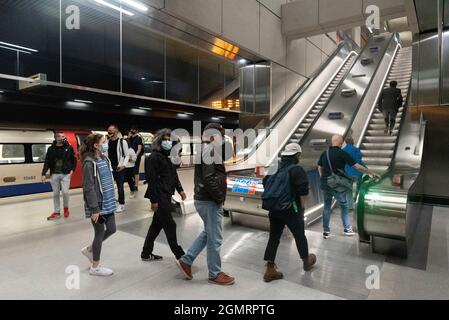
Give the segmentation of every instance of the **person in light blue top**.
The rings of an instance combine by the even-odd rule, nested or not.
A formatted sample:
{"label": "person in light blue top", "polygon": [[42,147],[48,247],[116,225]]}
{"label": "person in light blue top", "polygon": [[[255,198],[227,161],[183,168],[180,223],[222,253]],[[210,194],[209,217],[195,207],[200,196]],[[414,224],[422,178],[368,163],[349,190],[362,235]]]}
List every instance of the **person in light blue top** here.
{"label": "person in light blue top", "polygon": [[86,256],[92,265],[89,271],[91,275],[102,276],[109,276],[114,273],[111,269],[100,266],[100,256],[103,242],[116,232],[115,213],[117,209],[116,207],[113,177],[111,162],[105,155],[107,151],[108,147],[104,136],[100,134],[90,134],[85,140],[80,149],[80,156],[83,163],[83,192],[85,212],[86,218],[90,218],[94,231],[94,239],[92,243],[81,250],[82,254]]}
{"label": "person in light blue top", "polygon": [[[353,190],[348,190],[346,195],[349,210],[353,210],[354,206],[354,184],[357,191],[362,179],[363,173],[355,168],[347,165],[345,167],[345,175],[353,180]],[[354,140],[352,136],[347,136],[345,139],[346,146],[342,149],[347,153],[354,159],[356,163],[366,168],[366,166],[362,159],[362,154],[359,148],[354,145]]]}

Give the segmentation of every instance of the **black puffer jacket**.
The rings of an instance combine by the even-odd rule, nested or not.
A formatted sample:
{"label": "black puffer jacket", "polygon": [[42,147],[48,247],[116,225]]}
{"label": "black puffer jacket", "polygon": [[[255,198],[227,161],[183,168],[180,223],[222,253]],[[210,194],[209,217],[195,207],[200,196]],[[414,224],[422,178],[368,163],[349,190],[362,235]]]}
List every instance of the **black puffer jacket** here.
{"label": "black puffer jacket", "polygon": [[75,156],[74,151],[70,144],[65,139],[63,146],[61,147],[56,146],[56,141],[54,141],[52,145],[48,148],[44,164],[42,171],[42,176],[46,175],[47,171],[50,170],[50,174],[54,174],[53,173],[55,167],[56,159],[56,154],[57,148],[64,148],[63,153],[63,163],[62,168],[63,174],[68,174],[76,169],[77,161]]}
{"label": "black puffer jacket", "polygon": [[[217,163],[207,164],[203,162],[195,165],[194,183],[194,200],[213,201],[219,204],[224,203],[226,197],[227,187],[227,175],[225,167],[223,163]],[[207,150],[210,146],[203,143],[203,150]]]}
{"label": "black puffer jacket", "polygon": [[176,189],[180,194],[183,190],[175,167],[168,156],[168,153],[162,150],[160,151],[154,150],[145,160],[145,176],[148,184],[145,196],[146,198],[150,199],[151,203],[159,203],[160,201],[172,196]]}

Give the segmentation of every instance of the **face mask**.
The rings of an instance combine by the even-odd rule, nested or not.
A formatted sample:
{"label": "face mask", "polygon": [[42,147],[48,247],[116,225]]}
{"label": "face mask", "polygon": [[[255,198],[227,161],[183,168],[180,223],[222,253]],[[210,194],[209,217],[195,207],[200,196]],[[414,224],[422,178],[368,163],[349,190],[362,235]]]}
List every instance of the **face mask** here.
{"label": "face mask", "polygon": [[164,140],[161,142],[161,146],[164,150],[168,151],[171,150],[172,146],[172,141],[168,140]]}
{"label": "face mask", "polygon": [[105,143],[100,146],[100,150],[102,153],[106,153],[108,151],[109,147],[108,143]]}

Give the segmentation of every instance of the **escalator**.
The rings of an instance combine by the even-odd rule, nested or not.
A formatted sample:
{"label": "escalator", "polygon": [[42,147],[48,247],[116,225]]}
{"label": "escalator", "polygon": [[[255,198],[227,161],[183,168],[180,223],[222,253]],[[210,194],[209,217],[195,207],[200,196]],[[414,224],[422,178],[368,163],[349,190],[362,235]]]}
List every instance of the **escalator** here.
{"label": "escalator", "polygon": [[[399,45],[397,35],[389,34],[384,35],[374,36],[359,55],[349,55],[340,68],[322,89],[300,118],[297,116],[296,125],[282,137],[276,149],[268,149],[271,157],[262,165],[267,171],[269,166],[277,161],[278,156],[288,143],[296,142],[300,144],[303,150],[301,164],[308,174],[309,182],[309,196],[306,201],[305,224],[309,225],[320,218],[323,205],[323,200],[319,186],[320,182],[316,164],[320,154],[329,146],[331,134],[347,135],[351,130],[352,125],[359,122],[360,114],[366,111],[365,101],[367,96],[372,90],[371,86],[379,82],[379,77],[385,75],[382,70],[388,63],[384,57],[391,57]],[[267,228],[267,212],[261,208],[261,196],[263,192],[262,179],[263,175],[251,168],[244,170],[230,171],[228,175],[228,193],[224,208],[229,211],[233,223],[259,228]],[[378,84],[380,89],[384,81]],[[362,120],[366,123],[366,115]]]}
{"label": "escalator", "polygon": [[366,131],[361,142],[360,147],[363,156],[363,160],[370,170],[379,174],[384,174],[390,166],[396,146],[405,103],[410,85],[412,68],[412,51],[410,46],[406,48],[400,48],[393,61],[393,63],[385,82],[384,89],[389,86],[390,81],[394,80],[398,82],[398,88],[401,89],[403,98],[403,105],[400,107],[396,117],[396,123],[391,136],[385,133],[385,123],[383,113],[377,110],[373,113]]}
{"label": "escalator", "polygon": [[386,127],[382,113],[374,108],[366,128],[362,135],[360,147],[362,151],[363,159],[368,168],[380,175],[380,180],[368,180],[363,183],[359,191],[356,202],[356,222],[360,241],[369,243],[374,252],[396,257],[405,258],[408,266],[419,268],[425,268],[430,221],[430,215],[425,214],[426,210],[419,201],[412,199],[420,171],[426,124],[422,119],[413,115],[409,107],[412,65],[412,48],[400,48],[395,57],[383,87],[385,88],[391,80],[396,80],[403,94],[404,102],[397,115],[396,122],[392,136],[387,135],[384,131]]}

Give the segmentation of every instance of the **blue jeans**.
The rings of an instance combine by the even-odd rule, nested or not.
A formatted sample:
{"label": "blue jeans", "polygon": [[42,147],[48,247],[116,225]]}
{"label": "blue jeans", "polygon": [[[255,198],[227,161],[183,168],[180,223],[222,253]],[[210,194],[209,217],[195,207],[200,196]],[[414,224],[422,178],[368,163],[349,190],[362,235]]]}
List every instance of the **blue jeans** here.
{"label": "blue jeans", "polygon": [[334,197],[338,203],[340,207],[341,213],[341,217],[344,229],[347,230],[351,227],[350,219],[348,209],[347,196],[347,192],[338,192],[328,186],[326,180],[321,180],[321,188],[323,192],[324,196],[323,222],[323,232],[330,232],[329,223],[330,219],[330,215],[332,203]]}
{"label": "blue jeans", "polygon": [[354,210],[354,191],[357,191],[360,185],[362,178],[357,176],[353,177],[352,176],[353,181],[352,186],[353,184],[353,188],[352,189],[347,191],[346,196],[348,206],[348,210],[350,211]]}
{"label": "blue jeans", "polygon": [[195,200],[194,203],[196,209],[204,224],[204,229],[196,239],[185,255],[180,259],[191,266],[196,258],[207,245],[207,261],[209,273],[209,278],[216,278],[221,271],[221,264],[220,251],[223,240],[222,234],[223,224],[223,208],[221,204],[218,204],[212,201],[203,201]]}
{"label": "blue jeans", "polygon": [[52,174],[50,180],[52,188],[53,193],[54,211],[56,213],[60,213],[60,193],[62,190],[63,198],[63,204],[64,208],[69,208],[69,196],[70,182],[71,178],[70,174]]}

